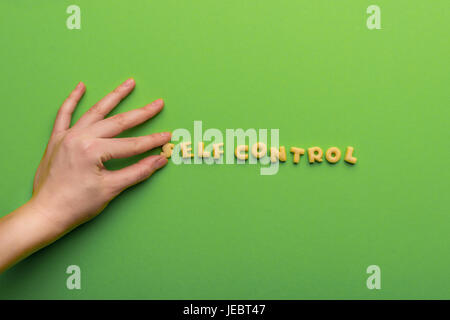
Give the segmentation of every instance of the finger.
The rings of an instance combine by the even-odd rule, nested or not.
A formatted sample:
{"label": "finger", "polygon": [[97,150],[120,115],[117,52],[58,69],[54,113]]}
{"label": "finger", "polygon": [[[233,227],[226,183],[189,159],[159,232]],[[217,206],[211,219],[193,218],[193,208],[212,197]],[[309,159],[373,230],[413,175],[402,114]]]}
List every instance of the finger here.
{"label": "finger", "polygon": [[57,114],[56,119],[54,124],[53,133],[57,133],[66,130],[70,127],[71,120],[73,112],[84,93],[86,89],[85,85],[81,81],[63,103],[60,108]]}
{"label": "finger", "polygon": [[164,156],[156,155],[151,156],[147,157],[132,165],[122,169],[114,171],[108,171],[106,178],[110,181],[107,182],[116,187],[120,190],[122,190],[149,178],[155,171],[161,168],[167,164],[168,160]]}
{"label": "finger", "polygon": [[98,122],[91,127],[88,131],[94,136],[104,138],[110,138],[115,136],[128,129],[138,125],[146,121],[151,118],[157,114],[163,109],[164,103],[162,99],[159,99],[144,107],[116,115]]}
{"label": "finger", "polygon": [[166,143],[170,141],[171,136],[170,132],[163,132],[139,137],[123,138],[107,139],[103,139],[101,144],[104,151],[105,156],[103,160],[106,161],[112,158],[122,158],[129,157],[143,153],[149,150],[153,149]]}
{"label": "finger", "polygon": [[92,124],[105,118],[106,115],[119,104],[119,102],[125,98],[134,89],[135,85],[135,81],[132,79],[128,79],[107,95],[88,110],[78,121],[74,126],[81,127],[86,127]]}

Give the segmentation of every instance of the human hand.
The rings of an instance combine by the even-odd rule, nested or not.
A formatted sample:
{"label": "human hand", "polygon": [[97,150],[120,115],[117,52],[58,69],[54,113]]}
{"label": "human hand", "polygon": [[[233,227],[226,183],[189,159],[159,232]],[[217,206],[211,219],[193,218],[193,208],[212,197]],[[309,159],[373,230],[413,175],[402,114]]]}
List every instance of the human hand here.
{"label": "human hand", "polygon": [[140,154],[170,141],[171,134],[167,132],[129,138],[113,138],[118,134],[148,120],[160,112],[164,104],[161,98],[141,108],[113,116],[105,119],[106,115],[135,88],[135,82],[130,78],[97,103],[80,118],[74,125],[70,127],[72,113],[87,88],[80,82],[64,102],[58,112],[50,139],[46,150],[35,175],[32,198],[28,204],[59,232],[63,233],[98,215],[115,196],[128,187],[148,178],[152,173],[166,164],[167,160],[164,156],[156,155],[147,157],[128,167],[113,171],[107,170],[102,163],[113,158],[122,158]]}

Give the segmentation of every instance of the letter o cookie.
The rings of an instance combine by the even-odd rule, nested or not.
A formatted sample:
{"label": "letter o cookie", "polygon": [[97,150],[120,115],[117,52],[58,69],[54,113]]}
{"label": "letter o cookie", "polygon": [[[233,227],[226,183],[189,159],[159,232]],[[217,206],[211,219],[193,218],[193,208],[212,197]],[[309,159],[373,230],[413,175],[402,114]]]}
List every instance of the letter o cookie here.
{"label": "letter o cookie", "polygon": [[335,163],[339,161],[341,157],[341,152],[339,148],[335,147],[330,147],[326,152],[326,156],[325,154],[326,160],[330,163]]}

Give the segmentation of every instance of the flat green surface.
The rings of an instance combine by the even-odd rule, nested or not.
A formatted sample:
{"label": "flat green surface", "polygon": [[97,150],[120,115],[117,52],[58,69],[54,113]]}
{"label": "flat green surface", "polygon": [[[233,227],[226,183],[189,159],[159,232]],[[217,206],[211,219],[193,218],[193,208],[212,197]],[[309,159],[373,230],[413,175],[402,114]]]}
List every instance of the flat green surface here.
{"label": "flat green surface", "polygon": [[[41,1],[4,1],[0,2],[1,117],[0,122],[1,155],[0,215],[8,213],[30,198],[33,176],[45,147],[58,106],[80,79],[86,83],[88,90],[76,112],[75,119],[127,77],[135,77],[137,89],[113,113],[128,111],[163,96],[167,107],[157,118],[127,134],[138,135],[179,128],[192,129],[194,120],[202,120],[205,128],[279,128],[281,145],[304,147],[354,146],[358,162],[354,167],[343,163],[308,166],[304,159],[295,167],[291,155],[275,176],[260,176],[259,165],[170,165],[150,179],[115,199],[100,216],[0,275],[0,299],[93,298],[170,299],[221,299],[450,298],[449,212],[448,205],[449,183],[449,1],[379,0],[375,1],[349,0],[243,0]],[[74,263],[82,269],[82,290],[67,290],[65,268]],[[372,3],[381,6],[382,30],[366,29],[366,7]],[[373,263],[382,267],[382,290],[368,290],[366,268]],[[82,30],[66,29],[67,6],[74,3],[81,7]],[[138,158],[111,164],[120,168]]]}

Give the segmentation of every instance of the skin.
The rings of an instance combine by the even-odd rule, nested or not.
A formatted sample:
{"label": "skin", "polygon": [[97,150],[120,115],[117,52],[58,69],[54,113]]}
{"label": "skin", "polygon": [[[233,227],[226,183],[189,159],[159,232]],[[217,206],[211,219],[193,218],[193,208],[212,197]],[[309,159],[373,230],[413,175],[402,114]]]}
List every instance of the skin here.
{"label": "skin", "polygon": [[58,239],[71,230],[98,215],[107,205],[114,198],[127,188],[148,178],[157,170],[163,167],[168,162],[164,156],[156,155],[149,156],[130,166],[119,170],[109,171],[102,165],[105,161],[115,158],[122,158],[137,155],[162,145],[170,141],[171,135],[168,131],[139,137],[123,138],[113,138],[123,131],[145,122],[160,112],[165,104],[159,99],[141,108],[106,118],[107,114],[119,104],[135,87],[135,80],[128,79],[87,111],[74,125],[70,127],[72,114],[86,89],[85,85],[80,82],[59,109],[48,144],[35,176],[32,197],[26,204],[0,219],[0,273],[27,256]]}

